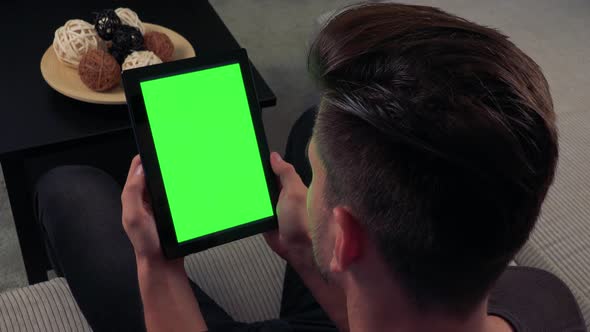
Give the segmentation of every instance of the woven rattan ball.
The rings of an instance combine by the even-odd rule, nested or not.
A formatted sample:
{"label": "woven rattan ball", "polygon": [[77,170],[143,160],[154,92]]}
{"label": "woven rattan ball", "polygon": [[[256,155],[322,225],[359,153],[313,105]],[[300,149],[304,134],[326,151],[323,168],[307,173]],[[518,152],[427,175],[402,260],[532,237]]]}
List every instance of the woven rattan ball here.
{"label": "woven rattan ball", "polygon": [[86,86],[95,91],[106,91],[118,85],[121,79],[121,68],[113,56],[102,50],[92,50],[85,54],[82,58],[79,65],[78,70],[79,75],[82,81]]}
{"label": "woven rattan ball", "polygon": [[102,11],[94,13],[94,25],[97,32],[100,37],[106,41],[110,41],[112,38],[115,31],[121,24],[121,20],[113,9],[107,9]]}
{"label": "woven rattan ball", "polygon": [[136,12],[128,8],[118,8],[114,11],[119,17],[120,18],[122,23],[136,28],[140,31],[142,35],[145,33],[145,28],[142,22],[139,18]]}
{"label": "woven rattan ball", "polygon": [[150,51],[136,51],[127,56],[122,66],[123,71],[124,70],[142,67],[162,63],[162,61],[157,55]]}
{"label": "woven rattan ball", "polygon": [[143,34],[136,28],[131,26],[126,25],[122,25],[114,32],[112,40],[112,47],[118,48],[119,50],[128,51],[127,55],[133,51],[138,51],[145,50]]}
{"label": "woven rattan ball", "polygon": [[121,49],[117,47],[111,47],[108,51],[116,60],[120,65],[122,65],[125,59],[132,51],[126,50]]}
{"label": "woven rattan ball", "polygon": [[59,61],[73,68],[77,68],[82,56],[91,50],[97,49],[101,43],[98,35],[93,26],[90,23],[77,19],[66,21],[65,25],[57,29],[54,35],[53,48]]}
{"label": "woven rattan ball", "polygon": [[144,34],[144,43],[146,48],[151,51],[155,53],[162,61],[166,62],[171,60],[174,53],[174,45],[170,38],[166,34],[159,32],[152,31]]}

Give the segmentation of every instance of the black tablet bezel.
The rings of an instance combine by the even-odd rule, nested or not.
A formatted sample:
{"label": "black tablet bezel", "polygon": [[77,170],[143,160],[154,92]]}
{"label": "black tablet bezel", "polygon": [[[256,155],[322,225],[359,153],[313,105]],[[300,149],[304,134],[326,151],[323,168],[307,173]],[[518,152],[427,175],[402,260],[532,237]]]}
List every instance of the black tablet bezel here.
{"label": "black tablet bezel", "polygon": [[[177,258],[272,229],[277,228],[276,205],[279,192],[276,182],[276,178],[270,166],[270,155],[264,131],[260,107],[256,93],[251,70],[247,54],[244,48],[233,52],[217,55],[202,55],[192,58],[124,71],[122,77],[132,126],[145,174],[161,246],[165,256],[169,258]],[[174,229],[173,223],[153,140],[140,85],[144,81],[234,63],[239,63],[241,70],[252,120],[255,131],[261,159],[273,209],[273,216],[194,239],[178,243]],[[195,211],[195,222],[198,222],[198,211]]]}

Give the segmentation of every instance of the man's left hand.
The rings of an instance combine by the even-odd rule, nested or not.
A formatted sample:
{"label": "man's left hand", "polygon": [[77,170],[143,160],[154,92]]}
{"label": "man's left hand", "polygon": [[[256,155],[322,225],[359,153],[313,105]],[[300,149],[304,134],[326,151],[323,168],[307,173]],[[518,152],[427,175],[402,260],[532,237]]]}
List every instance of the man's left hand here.
{"label": "man's left hand", "polygon": [[122,220],[124,229],[128,236],[132,244],[138,261],[147,261],[151,263],[159,263],[176,265],[182,263],[182,259],[174,261],[167,261],[162,252],[156,227],[152,209],[146,187],[145,179],[140,157],[138,154],[133,160],[130,167],[127,179],[122,195]]}

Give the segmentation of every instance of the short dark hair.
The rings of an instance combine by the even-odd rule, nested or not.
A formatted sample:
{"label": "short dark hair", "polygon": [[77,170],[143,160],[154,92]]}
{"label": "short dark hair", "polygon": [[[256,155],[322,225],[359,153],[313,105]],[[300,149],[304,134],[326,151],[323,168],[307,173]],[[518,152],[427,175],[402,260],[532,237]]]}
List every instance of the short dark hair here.
{"label": "short dark hair", "polygon": [[320,32],[309,52],[309,69],[319,84],[322,96],[314,132],[319,157],[326,170],[326,198],[329,205],[347,204],[373,239],[395,278],[401,282],[409,297],[420,310],[441,310],[466,315],[482,300],[506,266],[528,238],[554,175],[558,152],[554,112],[548,85],[538,65],[497,30],[482,26],[431,7],[394,4],[371,4],[354,6],[333,17]]}

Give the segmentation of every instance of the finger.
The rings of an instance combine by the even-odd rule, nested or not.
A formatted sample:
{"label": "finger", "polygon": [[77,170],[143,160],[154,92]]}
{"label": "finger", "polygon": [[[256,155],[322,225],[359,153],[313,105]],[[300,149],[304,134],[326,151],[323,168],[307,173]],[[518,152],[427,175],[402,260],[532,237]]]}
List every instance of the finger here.
{"label": "finger", "polygon": [[289,163],[285,162],[279,154],[274,151],[271,155],[271,166],[274,172],[279,178],[282,187],[286,188],[299,185],[304,186],[302,180],[296,172],[293,166]]}

